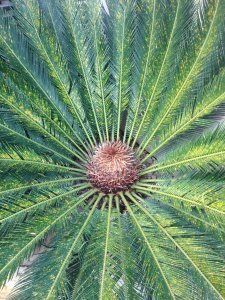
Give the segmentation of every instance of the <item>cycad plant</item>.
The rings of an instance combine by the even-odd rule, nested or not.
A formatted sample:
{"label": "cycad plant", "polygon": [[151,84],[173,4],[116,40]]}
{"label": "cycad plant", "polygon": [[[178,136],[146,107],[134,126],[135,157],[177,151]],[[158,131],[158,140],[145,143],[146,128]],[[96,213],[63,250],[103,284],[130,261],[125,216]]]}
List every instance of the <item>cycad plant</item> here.
{"label": "cycad plant", "polygon": [[11,294],[11,299],[82,299],[86,300],[133,299],[198,299],[206,300],[225,299],[225,130],[223,124],[225,94],[225,0],[108,0],[106,7],[100,0],[15,0],[1,1],[0,10],[0,186],[1,223],[0,280],[3,285],[34,252],[39,252],[28,271],[22,276]]}

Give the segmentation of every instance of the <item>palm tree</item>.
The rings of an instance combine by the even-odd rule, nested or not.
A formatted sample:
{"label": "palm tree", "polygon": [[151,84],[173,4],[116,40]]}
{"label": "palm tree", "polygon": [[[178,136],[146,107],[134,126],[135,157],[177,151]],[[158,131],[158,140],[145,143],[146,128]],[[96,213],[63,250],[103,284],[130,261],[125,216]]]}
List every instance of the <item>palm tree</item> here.
{"label": "palm tree", "polygon": [[39,256],[21,278],[11,295],[11,299],[82,299],[86,300],[131,299],[211,299],[225,299],[225,137],[223,121],[225,98],[225,0],[108,0],[106,9],[99,0],[14,0],[0,7],[0,171],[1,235],[0,280],[2,285],[13,276],[21,264],[42,246]]}

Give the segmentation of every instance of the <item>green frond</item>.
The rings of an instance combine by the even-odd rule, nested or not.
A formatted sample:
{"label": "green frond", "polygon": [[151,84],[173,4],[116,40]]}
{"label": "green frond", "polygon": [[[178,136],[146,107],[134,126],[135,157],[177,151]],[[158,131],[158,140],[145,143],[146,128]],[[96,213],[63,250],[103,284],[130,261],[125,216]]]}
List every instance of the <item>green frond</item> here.
{"label": "green frond", "polygon": [[[186,262],[190,264],[190,270],[192,272],[192,281],[195,277],[198,282],[202,282],[195,287],[202,289],[202,292],[198,291],[197,295],[205,294],[214,299],[222,299],[224,291],[224,278],[223,273],[224,253],[220,251],[221,243],[201,232],[198,233],[195,228],[187,223],[186,225],[182,219],[171,211],[165,210],[157,204],[148,205],[148,209],[142,207],[132,196],[132,199],[151,221],[157,228],[173,246],[177,256],[180,255],[185,257]],[[166,241],[163,245],[166,247]],[[194,292],[194,287],[191,291]],[[183,283],[182,287],[184,287]]]}
{"label": "green frond", "polygon": [[0,4],[0,251],[0,287],[17,275],[19,268],[29,260],[29,266],[18,279],[8,298],[15,300],[95,299],[104,300],[162,300],[166,299],[203,300],[225,300],[225,201],[225,129],[224,125],[225,81],[225,0],[48,0],[2,0]]}

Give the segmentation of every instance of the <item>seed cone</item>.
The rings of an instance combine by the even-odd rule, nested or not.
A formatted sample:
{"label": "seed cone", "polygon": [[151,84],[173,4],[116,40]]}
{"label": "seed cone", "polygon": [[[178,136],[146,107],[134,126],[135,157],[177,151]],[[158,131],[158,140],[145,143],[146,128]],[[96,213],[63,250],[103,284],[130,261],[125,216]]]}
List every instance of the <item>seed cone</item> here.
{"label": "seed cone", "polygon": [[118,193],[119,191],[123,191],[128,190],[131,185],[138,179],[138,174],[139,164],[136,158],[132,149],[128,146],[120,141],[114,142],[105,142],[100,145],[94,149],[94,153],[90,158],[87,168],[88,177],[92,185],[104,193]]}

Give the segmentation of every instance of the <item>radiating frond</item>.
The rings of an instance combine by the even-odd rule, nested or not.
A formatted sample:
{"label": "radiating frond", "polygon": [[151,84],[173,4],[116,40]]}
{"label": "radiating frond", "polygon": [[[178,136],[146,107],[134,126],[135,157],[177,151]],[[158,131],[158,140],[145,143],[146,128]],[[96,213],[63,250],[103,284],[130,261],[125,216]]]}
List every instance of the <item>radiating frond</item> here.
{"label": "radiating frond", "polygon": [[[48,0],[1,0],[0,5],[0,250],[0,285],[3,289],[8,280],[19,277],[8,299],[22,300],[89,299],[197,300],[225,300],[225,183],[225,129],[224,124],[225,108],[225,0]],[[29,265],[21,276],[17,271],[28,261]]]}

